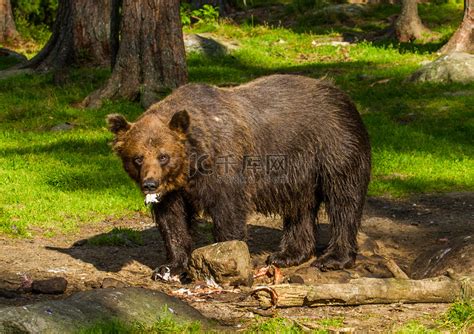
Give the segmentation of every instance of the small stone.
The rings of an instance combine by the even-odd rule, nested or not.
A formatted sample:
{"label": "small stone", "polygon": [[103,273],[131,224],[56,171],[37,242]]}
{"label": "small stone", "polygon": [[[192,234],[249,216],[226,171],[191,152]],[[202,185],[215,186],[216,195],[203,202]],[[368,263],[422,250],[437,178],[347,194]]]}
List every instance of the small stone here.
{"label": "small stone", "polygon": [[291,275],[289,279],[289,283],[294,284],[304,284],[305,282],[302,276],[298,275]]}
{"label": "small stone", "polygon": [[51,279],[33,281],[32,286],[32,292],[40,294],[63,294],[67,288],[68,282],[65,278],[61,277],[49,278]]}
{"label": "small stone", "polygon": [[68,131],[73,129],[74,127],[74,125],[68,122],[64,122],[66,123],[59,124],[51,128],[52,133],[53,132]]}
{"label": "small stone", "polygon": [[112,278],[105,278],[102,283],[100,287],[104,289],[109,288],[121,288],[126,287],[126,284],[123,282],[119,280]]}
{"label": "small stone", "polygon": [[212,279],[218,284],[241,285],[251,285],[253,275],[249,250],[246,243],[242,241],[227,241],[199,248],[192,252],[188,268],[189,277],[195,281],[204,281]]}

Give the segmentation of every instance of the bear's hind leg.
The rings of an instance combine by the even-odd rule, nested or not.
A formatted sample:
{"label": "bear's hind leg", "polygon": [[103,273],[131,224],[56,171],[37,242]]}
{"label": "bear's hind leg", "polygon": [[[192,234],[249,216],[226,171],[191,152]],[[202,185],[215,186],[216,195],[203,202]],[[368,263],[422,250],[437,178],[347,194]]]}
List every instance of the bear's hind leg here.
{"label": "bear's hind leg", "polygon": [[329,194],[326,204],[326,209],[331,225],[331,237],[329,245],[324,254],[311,264],[323,271],[337,270],[350,268],[354,266],[358,249],[357,244],[357,235],[360,224],[365,196],[356,194],[353,198],[344,194],[349,192],[345,189],[336,196],[335,194]]}
{"label": "bear's hind leg", "polygon": [[161,235],[165,244],[167,259],[167,264],[161,266],[155,269],[153,276],[162,275],[169,271],[173,275],[185,273],[192,246],[192,239],[189,230],[188,220],[192,218],[189,214],[188,206],[183,197],[178,191],[167,195],[160,203],[153,205],[152,210],[153,219],[159,229]]}
{"label": "bear's hind leg", "polygon": [[288,267],[298,265],[307,260],[313,255],[315,248],[315,235],[314,231],[317,212],[317,208],[300,208],[298,214],[288,215],[283,217],[283,234],[279,251],[270,255],[267,260],[267,264],[273,264],[279,267]]}

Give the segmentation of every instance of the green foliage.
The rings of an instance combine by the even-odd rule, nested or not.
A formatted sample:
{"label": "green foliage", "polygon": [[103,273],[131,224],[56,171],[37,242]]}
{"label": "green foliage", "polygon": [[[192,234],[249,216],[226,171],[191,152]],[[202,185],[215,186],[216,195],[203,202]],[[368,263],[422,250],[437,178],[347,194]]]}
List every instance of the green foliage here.
{"label": "green foliage", "polygon": [[474,300],[465,300],[463,301],[459,301],[452,304],[446,313],[444,317],[444,325],[448,327],[455,328],[466,328],[472,324],[474,324]]}
{"label": "green foliage", "polygon": [[113,228],[110,232],[98,235],[95,236],[87,240],[87,244],[98,246],[139,246],[144,244],[140,231],[133,230],[128,228]]}
{"label": "green foliage", "polygon": [[194,23],[196,25],[209,24],[214,25],[212,24],[217,24],[219,16],[219,12],[218,8],[211,5],[206,4],[201,7],[203,8],[193,9],[189,3],[181,3],[180,9],[181,21],[183,25],[188,26]]}
{"label": "green foliage", "polygon": [[13,10],[17,29],[22,37],[27,40],[33,40],[43,45],[49,38],[51,31],[50,31],[55,20],[58,4],[57,0],[11,0]]}
{"label": "green foliage", "polygon": [[45,25],[52,28],[55,19],[56,13],[58,6],[58,0],[11,0],[12,7],[15,14],[15,19],[22,18],[34,26],[38,26]]}

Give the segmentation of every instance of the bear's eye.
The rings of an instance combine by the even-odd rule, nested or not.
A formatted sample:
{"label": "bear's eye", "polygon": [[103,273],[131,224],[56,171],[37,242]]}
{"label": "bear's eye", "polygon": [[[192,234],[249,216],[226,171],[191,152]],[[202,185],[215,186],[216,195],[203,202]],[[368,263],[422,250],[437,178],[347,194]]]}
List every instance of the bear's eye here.
{"label": "bear's eye", "polygon": [[139,156],[141,157],[137,157],[133,158],[133,163],[137,166],[141,166],[143,163],[143,157]]}
{"label": "bear's eye", "polygon": [[169,155],[165,154],[160,154],[158,157],[159,163],[162,165],[166,165],[169,161],[170,158]]}

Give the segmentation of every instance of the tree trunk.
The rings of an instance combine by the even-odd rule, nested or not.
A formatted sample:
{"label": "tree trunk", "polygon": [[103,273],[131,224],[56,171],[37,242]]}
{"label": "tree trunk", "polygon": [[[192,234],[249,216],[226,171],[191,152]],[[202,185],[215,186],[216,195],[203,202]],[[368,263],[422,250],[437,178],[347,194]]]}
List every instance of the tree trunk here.
{"label": "tree trunk", "polygon": [[401,42],[409,42],[421,38],[423,33],[429,31],[422,23],[420,18],[418,14],[417,0],[402,0],[402,6],[401,13],[394,24],[395,32],[397,39]]}
{"label": "tree trunk", "polygon": [[111,59],[111,41],[110,36],[111,28],[110,24],[112,12],[112,0],[91,1],[85,0],[59,0],[58,11],[51,38],[42,50],[27,64],[23,67],[33,68],[39,71],[59,70],[72,65],[109,66]]}
{"label": "tree trunk", "polygon": [[444,54],[456,52],[461,52],[474,53],[474,0],[464,0],[464,17],[462,22],[460,26],[447,43],[441,48],[440,52]]}
{"label": "tree trunk", "polygon": [[10,0],[0,0],[0,42],[7,41],[13,39],[18,36],[15,25],[13,17],[11,5]]}
{"label": "tree trunk", "polygon": [[187,75],[184,44],[179,11],[179,0],[123,0],[120,39],[120,44],[115,64],[110,78],[103,88],[93,93],[83,101],[83,105],[89,107],[99,107],[104,99],[111,99],[124,98],[130,100],[136,100],[140,97],[142,104],[146,107],[163,97],[173,89],[187,82]]}
{"label": "tree trunk", "polygon": [[264,308],[275,307],[298,307],[305,306],[314,307],[326,305],[350,305],[404,303],[449,303],[464,298],[472,298],[474,284],[471,277],[464,277],[457,279],[446,277],[436,277],[419,280],[402,279],[390,278],[386,279],[372,278],[361,278],[352,280],[348,283],[330,283],[315,285],[285,284],[262,287],[257,287],[252,294],[259,306]]}

